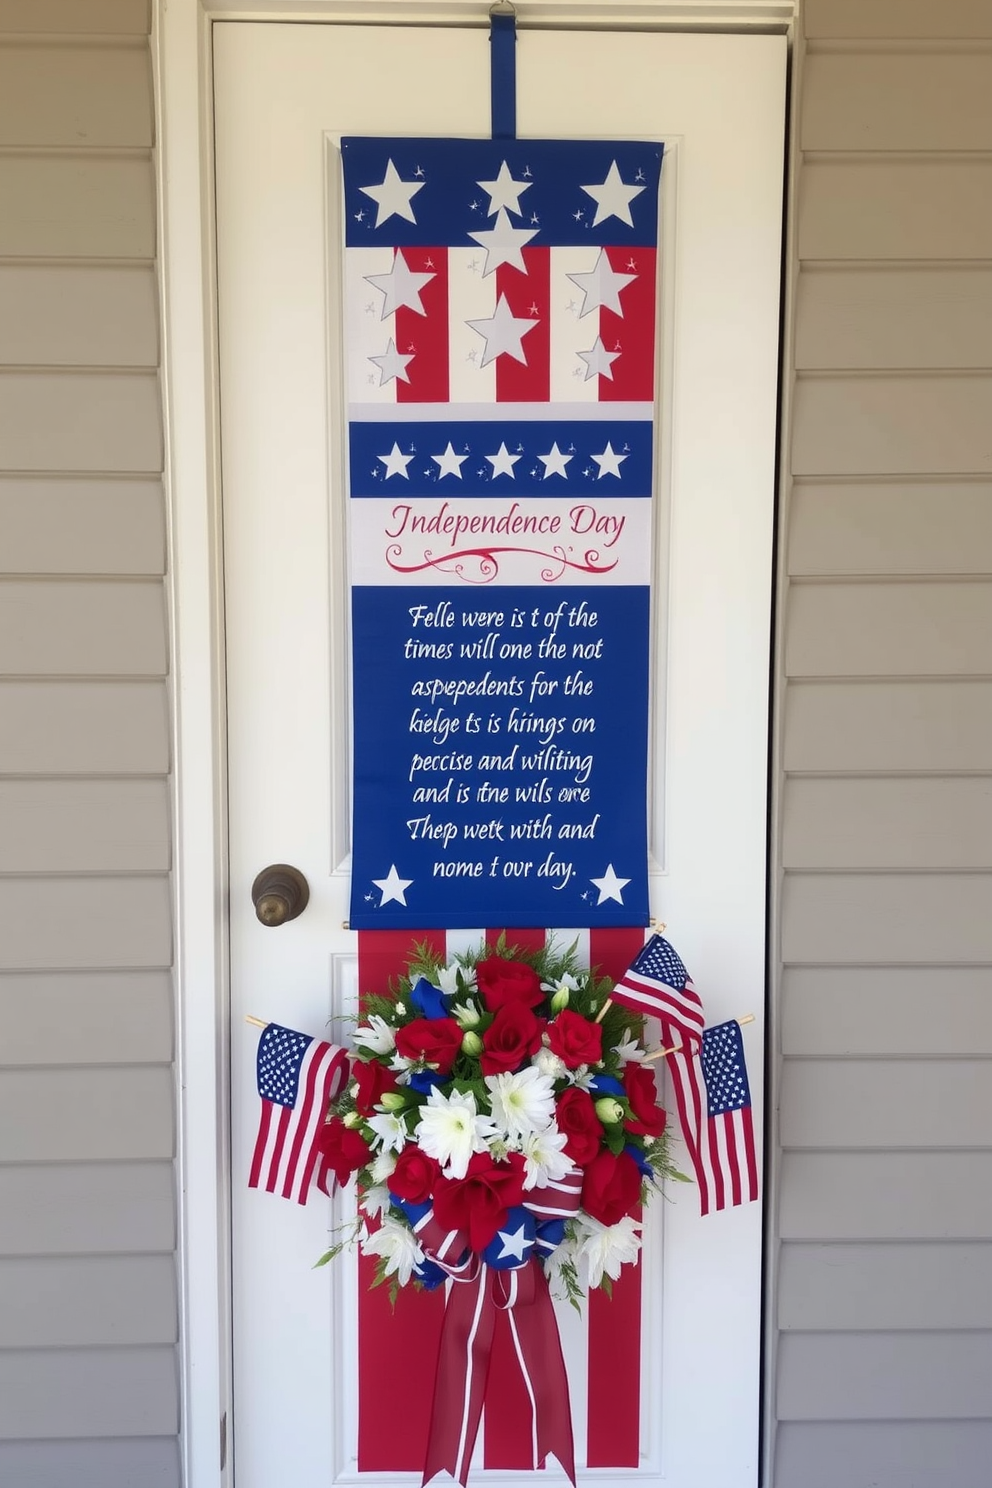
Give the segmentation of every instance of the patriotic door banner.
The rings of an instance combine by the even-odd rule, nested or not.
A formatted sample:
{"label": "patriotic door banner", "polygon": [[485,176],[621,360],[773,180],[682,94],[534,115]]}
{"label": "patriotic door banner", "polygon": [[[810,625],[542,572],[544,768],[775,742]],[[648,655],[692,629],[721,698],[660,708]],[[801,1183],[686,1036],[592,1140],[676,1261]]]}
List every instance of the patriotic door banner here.
{"label": "patriotic door banner", "polygon": [[344,305],[353,645],[354,784],[351,926],[357,929],[471,928],[480,924],[642,926],[649,922],[646,831],[651,523],[654,451],[656,272],[661,143],[632,142],[347,138],[342,141],[346,249]]}

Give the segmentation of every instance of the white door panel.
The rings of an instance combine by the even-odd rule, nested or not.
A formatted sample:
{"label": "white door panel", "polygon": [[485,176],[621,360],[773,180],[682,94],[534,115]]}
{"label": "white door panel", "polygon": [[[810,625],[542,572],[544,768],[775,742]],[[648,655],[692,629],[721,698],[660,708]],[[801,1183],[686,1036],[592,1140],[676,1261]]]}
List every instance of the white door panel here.
{"label": "white door panel", "polygon": [[[339,256],[334,143],[343,133],[481,135],[489,133],[489,43],[485,29],[223,23],[214,26],[220,343],[230,758],[236,1484],[241,1488],[320,1488],[355,1480],[354,1270],[346,1261],[314,1273],[311,1264],[326,1246],[330,1211],[315,1199],[305,1208],[244,1188],[257,1117],[251,1013],[318,1034],[356,993],[355,936],[347,931],[348,757],[341,357],[337,327]],[[784,38],[524,30],[518,44],[518,126],[521,136],[654,137],[665,141],[663,462],[656,520],[655,733],[652,790],[653,909],[691,969],[711,1021],[762,1010],[764,967],[765,774],[785,60]],[[757,1204],[700,1220],[691,1189],[652,1214],[646,1250],[641,1469],[590,1473],[596,1483],[665,1482],[675,1488],[753,1488],[757,1474],[761,1214]],[[270,862],[291,862],[307,875],[312,901],[300,919],[273,932],[255,921],[248,891],[256,872]],[[756,1116],[761,1114],[760,1020],[747,1037]],[[521,1481],[520,1474],[478,1474],[493,1485]]]}

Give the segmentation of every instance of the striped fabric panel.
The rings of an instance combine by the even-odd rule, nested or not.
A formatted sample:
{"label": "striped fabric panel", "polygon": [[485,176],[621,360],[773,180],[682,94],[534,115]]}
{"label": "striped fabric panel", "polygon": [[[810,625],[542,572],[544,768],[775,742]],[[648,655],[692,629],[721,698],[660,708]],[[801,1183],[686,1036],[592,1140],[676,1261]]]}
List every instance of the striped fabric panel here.
{"label": "striped fabric panel", "polygon": [[[358,1327],[359,1399],[358,1466],[360,1473],[422,1470],[434,1385],[433,1368],[406,1371],[403,1391],[388,1394],[382,1390],[382,1359],[435,1357],[444,1307],[443,1293],[401,1292],[394,1311],[390,1306],[386,1288],[367,1290],[375,1269],[372,1258],[360,1258]],[[585,1359],[569,1361],[574,1379],[586,1378],[586,1400],[572,1400],[576,1424],[586,1417],[586,1441],[576,1441],[577,1458],[592,1468],[624,1468],[638,1465],[640,1440],[641,1268],[627,1268],[613,1288],[612,1301],[599,1291],[591,1297],[584,1315]],[[527,1470],[532,1462],[530,1406],[516,1363],[506,1315],[500,1314],[494,1343],[483,1430],[482,1464],[486,1469]],[[445,931],[359,931],[359,984],[364,991],[387,991],[390,979],[404,972],[413,942],[427,941],[443,956],[448,949]],[[589,963],[616,980],[644,944],[643,930],[626,928],[589,931]],[[506,929],[507,944],[537,950],[546,942],[544,929]],[[481,941],[482,931],[474,937],[463,931],[452,937],[452,949]],[[487,943],[495,945],[501,930],[493,927],[484,932]]]}

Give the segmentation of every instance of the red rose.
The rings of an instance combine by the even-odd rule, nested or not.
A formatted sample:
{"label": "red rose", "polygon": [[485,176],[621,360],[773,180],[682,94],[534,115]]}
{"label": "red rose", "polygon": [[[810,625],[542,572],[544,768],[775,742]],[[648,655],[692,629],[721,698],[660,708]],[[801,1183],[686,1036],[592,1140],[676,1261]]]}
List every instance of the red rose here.
{"label": "red rose", "polygon": [[666,1126],[667,1116],[665,1110],[657,1105],[657,1094],[653,1069],[631,1060],[626,1066],[623,1083],[632,1114],[624,1123],[627,1130],[654,1138],[660,1137]]}
{"label": "red rose", "polygon": [[396,1197],[415,1204],[426,1202],[430,1198],[440,1171],[439,1163],[416,1146],[406,1145],[398,1156],[396,1166],[387,1181],[388,1188]]}
{"label": "red rose", "polygon": [[372,1152],[359,1131],[345,1126],[341,1118],[334,1118],[322,1127],[318,1142],[319,1150],[326,1159],[340,1184],[346,1184],[352,1173],[366,1166],[372,1157]]}
{"label": "red rose", "polygon": [[395,1030],[396,1049],[403,1057],[413,1060],[423,1059],[426,1063],[435,1066],[441,1074],[448,1074],[460,1050],[463,1033],[457,1022],[450,1018],[431,1019],[421,1018],[412,1021]]}
{"label": "red rose", "polygon": [[565,1151],[575,1164],[585,1168],[598,1153],[604,1129],[596,1114],[593,1100],[587,1092],[576,1087],[571,1087],[558,1098],[555,1115],[558,1129],[567,1136]]}
{"label": "red rose", "polygon": [[506,1072],[515,1072],[540,1048],[543,1023],[524,1002],[505,1003],[497,1012],[490,1027],[482,1036],[483,1051],[480,1057],[482,1075],[493,1075]]}
{"label": "red rose", "polygon": [[376,1060],[370,1061],[355,1061],[353,1067],[354,1080],[358,1087],[355,1099],[356,1108],[362,1116],[368,1116],[384,1093],[397,1089],[397,1082],[395,1073]]}
{"label": "red rose", "polygon": [[499,957],[489,957],[475,965],[477,984],[489,1011],[494,1012],[507,1004],[520,1002],[531,1009],[537,1006],[545,999],[537,972],[528,964]]}
{"label": "red rose", "polygon": [[625,1152],[615,1155],[607,1149],[602,1149],[585,1170],[581,1197],[582,1209],[606,1226],[613,1225],[636,1208],[640,1201],[641,1187],[641,1174],[633,1158]]}
{"label": "red rose", "polygon": [[474,1252],[482,1252],[506,1220],[508,1210],[522,1202],[523,1194],[524,1162],[520,1154],[511,1154],[506,1163],[496,1164],[488,1153],[477,1153],[470,1158],[465,1179],[438,1178],[434,1195],[434,1216],[446,1230],[460,1230],[468,1234],[470,1247]]}
{"label": "red rose", "polygon": [[593,1065],[602,1059],[602,1025],[591,1022],[578,1013],[565,1008],[550,1024],[548,1030],[551,1050],[570,1068],[576,1068],[582,1064]]}

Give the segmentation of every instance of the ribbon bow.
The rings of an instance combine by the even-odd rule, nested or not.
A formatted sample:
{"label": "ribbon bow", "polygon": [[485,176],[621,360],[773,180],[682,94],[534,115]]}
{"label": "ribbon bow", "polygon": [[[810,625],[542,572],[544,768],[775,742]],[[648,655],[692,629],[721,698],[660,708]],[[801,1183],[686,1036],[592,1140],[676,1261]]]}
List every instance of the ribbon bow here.
{"label": "ribbon bow", "polygon": [[582,1176],[577,1168],[561,1180],[530,1192],[523,1205],[509,1210],[503,1225],[481,1255],[470,1251],[463,1231],[446,1231],[434,1218],[432,1206],[404,1206],[427,1258],[421,1271],[426,1285],[437,1285],[447,1276],[454,1282],[448,1298],[439,1348],[432,1414],[422,1485],[445,1469],[465,1488],[485,1400],[497,1312],[505,1312],[531,1412],[532,1468],[541,1468],[552,1453],[575,1484],[574,1454],[567,1378],[552,1298],[538,1256],[552,1252],[561,1241],[565,1222],[579,1207]]}

